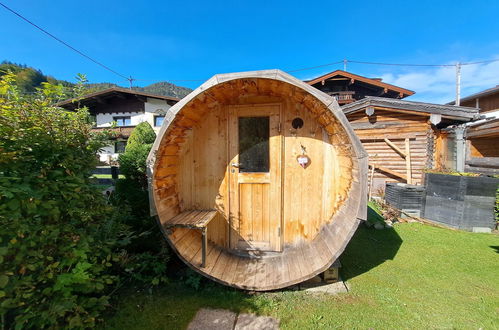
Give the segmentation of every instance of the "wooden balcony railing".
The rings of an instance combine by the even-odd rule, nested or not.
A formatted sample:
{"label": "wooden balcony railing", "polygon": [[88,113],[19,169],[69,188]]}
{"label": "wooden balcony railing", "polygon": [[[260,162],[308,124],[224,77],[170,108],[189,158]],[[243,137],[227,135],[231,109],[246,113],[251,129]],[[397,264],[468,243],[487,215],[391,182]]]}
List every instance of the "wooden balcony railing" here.
{"label": "wooden balcony railing", "polygon": [[355,101],[354,97],[355,91],[341,91],[339,92],[334,92],[328,93],[332,96],[337,100],[339,104],[345,104],[350,103]]}
{"label": "wooden balcony railing", "polygon": [[114,138],[128,138],[135,127],[136,126],[121,126],[119,127],[96,127],[92,128],[93,133],[94,132],[102,132],[107,131],[111,132]]}

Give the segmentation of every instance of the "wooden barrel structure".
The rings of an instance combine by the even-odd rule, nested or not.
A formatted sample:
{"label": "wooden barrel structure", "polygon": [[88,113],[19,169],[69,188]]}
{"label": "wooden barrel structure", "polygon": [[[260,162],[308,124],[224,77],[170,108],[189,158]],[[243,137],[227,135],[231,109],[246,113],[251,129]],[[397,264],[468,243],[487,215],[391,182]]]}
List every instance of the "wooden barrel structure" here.
{"label": "wooden barrel structure", "polygon": [[151,210],[171,247],[186,264],[199,273],[222,284],[242,289],[261,291],[283,288],[304,281],[325,271],[340,256],[361,221],[366,219],[367,187],[367,155],[334,98],[279,70],[258,71],[216,75],[169,109],[148,159]]}

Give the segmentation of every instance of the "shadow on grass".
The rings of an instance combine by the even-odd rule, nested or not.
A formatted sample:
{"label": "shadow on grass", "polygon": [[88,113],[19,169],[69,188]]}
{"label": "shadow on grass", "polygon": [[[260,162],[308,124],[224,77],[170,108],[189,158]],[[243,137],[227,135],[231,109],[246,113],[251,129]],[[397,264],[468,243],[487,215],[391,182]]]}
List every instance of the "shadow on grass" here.
{"label": "shadow on grass", "polygon": [[392,228],[386,228],[382,230],[377,230],[372,227],[368,228],[365,224],[361,224],[354,235],[340,258],[342,264],[341,273],[344,280],[350,279],[367,272],[372,269],[388,260],[392,260],[396,255],[403,241],[396,231]]}
{"label": "shadow on grass", "polygon": [[115,306],[115,312],[107,318],[101,328],[108,329],[185,329],[201,308],[222,309],[230,310],[236,313],[245,312],[257,313],[263,307],[250,295],[235,289],[229,288],[208,280],[203,280],[203,284],[197,289],[187,286],[184,282],[178,281],[173,282],[158,290],[152,292],[129,290],[122,292]]}
{"label": "shadow on grass", "polygon": [[499,246],[489,246],[497,252],[495,253],[499,253]]}

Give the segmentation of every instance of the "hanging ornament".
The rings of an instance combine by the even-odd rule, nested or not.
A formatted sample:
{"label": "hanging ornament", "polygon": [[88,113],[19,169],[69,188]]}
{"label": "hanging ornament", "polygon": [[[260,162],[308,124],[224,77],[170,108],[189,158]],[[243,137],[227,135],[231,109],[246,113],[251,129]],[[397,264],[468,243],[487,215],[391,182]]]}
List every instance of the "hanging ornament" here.
{"label": "hanging ornament", "polygon": [[306,150],[304,146],[302,145],[301,144],[302,154],[297,156],[297,160],[300,166],[301,166],[305,169],[306,168],[310,165],[311,161],[307,154],[306,155]]}

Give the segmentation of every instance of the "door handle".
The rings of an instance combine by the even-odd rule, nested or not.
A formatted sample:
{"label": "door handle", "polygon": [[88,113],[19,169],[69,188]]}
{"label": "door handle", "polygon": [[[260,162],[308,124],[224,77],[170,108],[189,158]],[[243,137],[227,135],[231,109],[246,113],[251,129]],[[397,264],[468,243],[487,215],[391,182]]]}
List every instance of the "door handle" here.
{"label": "door handle", "polygon": [[243,167],[242,166],[242,164],[240,163],[232,163],[231,166],[237,168]]}

